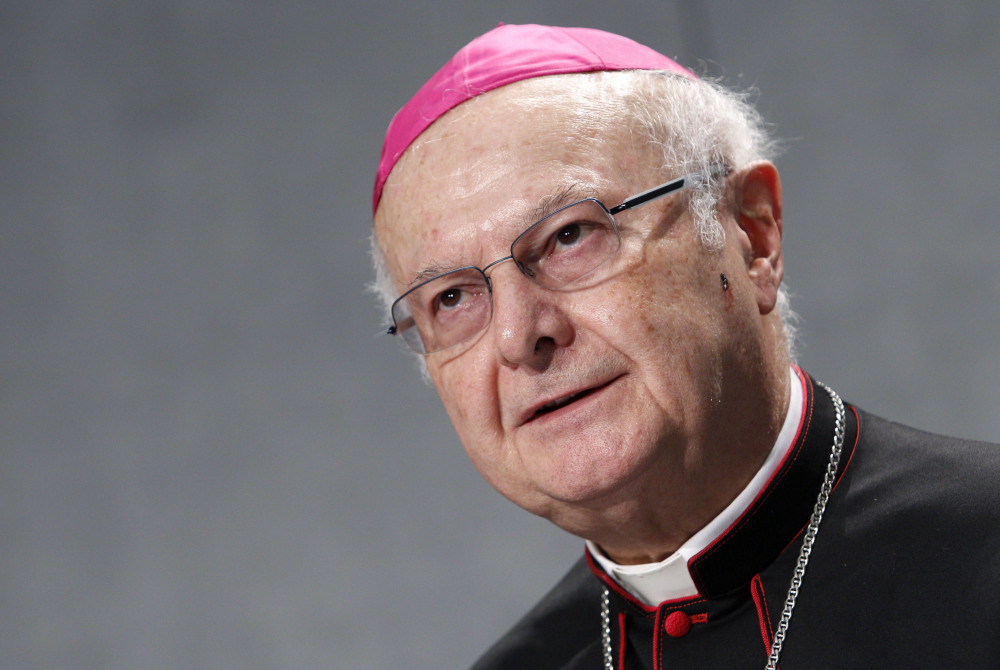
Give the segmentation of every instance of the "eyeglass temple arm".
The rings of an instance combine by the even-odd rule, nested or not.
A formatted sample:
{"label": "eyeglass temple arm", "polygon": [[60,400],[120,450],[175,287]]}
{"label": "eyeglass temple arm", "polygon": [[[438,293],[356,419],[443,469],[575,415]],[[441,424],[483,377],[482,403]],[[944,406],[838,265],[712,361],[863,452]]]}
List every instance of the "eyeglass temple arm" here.
{"label": "eyeglass temple arm", "polygon": [[682,188],[690,177],[678,179],[659,186],[655,187],[626,199],[625,201],[609,210],[611,214],[616,214],[622,211],[635,207],[673,192]]}
{"label": "eyeglass temple arm", "polygon": [[387,327],[386,334],[391,335],[397,335],[403,330],[413,327],[414,324],[412,316],[405,319],[402,324],[395,323]]}
{"label": "eyeglass temple arm", "polygon": [[[701,172],[682,177],[639,193],[626,199],[620,204],[608,211],[613,214],[641,205],[674,192],[692,184],[696,185],[707,180]],[[713,168],[710,173],[712,177],[728,174],[728,168],[722,165]]]}

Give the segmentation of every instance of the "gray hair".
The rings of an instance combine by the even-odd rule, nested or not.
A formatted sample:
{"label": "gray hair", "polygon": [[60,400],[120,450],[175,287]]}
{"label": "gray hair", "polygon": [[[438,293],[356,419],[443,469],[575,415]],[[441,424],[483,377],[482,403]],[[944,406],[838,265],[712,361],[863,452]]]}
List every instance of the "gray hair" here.
{"label": "gray hair", "polygon": [[[725,243],[725,232],[718,218],[719,204],[723,196],[725,175],[712,170],[721,164],[730,170],[738,170],[756,161],[774,159],[780,151],[780,144],[750,100],[756,91],[735,91],[712,79],[692,79],[669,72],[630,71],[623,73],[609,72],[600,74],[610,77],[623,74],[630,82],[631,94],[626,99],[637,128],[645,132],[647,140],[661,151],[662,169],[669,174],[708,174],[707,180],[691,192],[689,207],[696,230],[706,248],[719,250]],[[780,317],[790,360],[795,361],[798,315],[791,309],[789,291],[783,282],[778,291],[776,308]]]}
{"label": "gray hair", "polygon": [[[753,92],[732,90],[711,79],[693,79],[670,72],[629,70],[553,76],[527,80],[510,85],[521,87],[524,94],[517,102],[529,111],[560,104],[560,112],[572,117],[572,127],[579,129],[581,137],[597,137],[612,124],[619,125],[623,116],[631,121],[631,132],[655,148],[662,156],[661,169],[662,175],[699,174],[707,176],[690,194],[689,207],[695,227],[704,246],[713,251],[724,246],[725,232],[718,218],[718,211],[725,192],[725,174],[716,170],[721,165],[732,171],[739,170],[755,161],[772,159],[780,148],[759,113],[748,100]],[[371,236],[371,253],[376,277],[370,287],[380,298],[387,313],[397,294],[374,231]],[[783,283],[778,290],[777,306],[791,360],[795,358],[795,340],[798,317],[791,309],[788,291]],[[565,85],[554,97],[551,84],[561,80]],[[463,107],[483,100],[481,96],[463,103]]]}

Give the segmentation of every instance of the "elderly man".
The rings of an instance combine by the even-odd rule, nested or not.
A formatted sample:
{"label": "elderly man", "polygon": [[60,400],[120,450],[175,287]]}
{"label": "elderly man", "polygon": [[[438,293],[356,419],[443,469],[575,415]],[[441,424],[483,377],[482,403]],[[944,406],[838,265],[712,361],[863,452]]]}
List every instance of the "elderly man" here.
{"label": "elderly man", "polygon": [[781,184],[759,116],[737,95],[703,80],[648,47],[596,30],[502,25],[466,46],[396,115],[387,133],[374,193],[376,261],[396,334],[420,355],[466,450],[481,474],[509,500],[586,540],[585,558],[479,661],[478,668],[687,668],[778,667],[787,668],[1000,667],[1000,449],[934,437],[864,414],[794,365],[790,356],[783,287]]}

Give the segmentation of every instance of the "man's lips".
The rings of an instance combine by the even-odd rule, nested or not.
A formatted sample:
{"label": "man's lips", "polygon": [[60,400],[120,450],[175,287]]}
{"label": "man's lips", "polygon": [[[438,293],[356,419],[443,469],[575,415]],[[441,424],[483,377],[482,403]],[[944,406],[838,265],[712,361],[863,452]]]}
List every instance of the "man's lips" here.
{"label": "man's lips", "polygon": [[614,379],[589,387],[541,400],[528,408],[522,413],[518,425],[522,425],[530,422],[537,418],[568,406],[592,394],[605,388],[615,381],[618,377]]}

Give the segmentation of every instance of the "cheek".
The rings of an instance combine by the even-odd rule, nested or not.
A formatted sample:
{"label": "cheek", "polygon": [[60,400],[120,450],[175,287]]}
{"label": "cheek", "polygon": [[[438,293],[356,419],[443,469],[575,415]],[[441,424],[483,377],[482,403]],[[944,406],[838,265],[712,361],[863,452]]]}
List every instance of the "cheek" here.
{"label": "cheek", "polygon": [[460,360],[463,365],[453,364],[429,371],[464,449],[472,463],[487,482],[512,501],[533,511],[540,509],[543,501],[528,502],[538,497],[519,466],[519,459],[510,450],[502,429],[499,399],[494,368],[489,365],[472,366],[474,351],[468,351]]}
{"label": "cheek", "polygon": [[429,365],[429,373],[447,412],[463,444],[470,451],[483,449],[483,442],[495,439],[499,425],[499,408],[495,384],[491,375],[472,355],[476,352],[468,351],[460,358],[443,364]]}
{"label": "cheek", "polygon": [[609,339],[613,339],[622,345],[633,349],[637,346],[652,346],[670,341],[676,333],[683,332],[682,323],[691,317],[691,290],[690,279],[664,265],[652,266],[645,264],[608,284],[607,291],[599,300],[594,312],[597,321]]}
{"label": "cheek", "polygon": [[674,254],[669,258],[646,258],[646,262],[607,285],[605,293],[594,304],[594,323],[606,342],[637,364],[647,384],[655,389],[654,395],[663,395],[665,388],[715,377],[732,331],[732,297],[722,291],[717,266],[722,259],[696,254]]}

